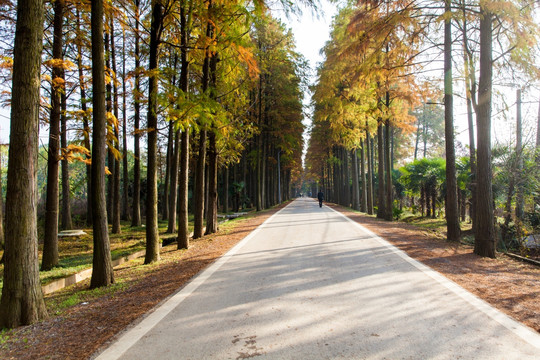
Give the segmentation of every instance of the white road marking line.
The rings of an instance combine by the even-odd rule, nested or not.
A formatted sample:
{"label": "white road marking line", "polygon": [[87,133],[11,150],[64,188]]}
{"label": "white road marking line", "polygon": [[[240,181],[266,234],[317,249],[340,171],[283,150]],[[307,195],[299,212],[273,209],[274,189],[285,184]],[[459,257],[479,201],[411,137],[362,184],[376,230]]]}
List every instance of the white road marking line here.
{"label": "white road marking line", "polygon": [[110,360],[119,358],[166,316],[189,296],[236,253],[241,248],[254,237],[277,215],[293,203],[292,202],[271,216],[243,239],[215,262],[192,279],[188,284],[162,304],[157,306],[151,313],[138,324],[124,333],[106,349],[95,358],[97,360]]}
{"label": "white road marking line", "polygon": [[540,349],[540,335],[535,331],[510,317],[460,286],[424,264],[412,258],[407,254],[362,225],[356,222],[340,212],[335,210],[330,207],[327,207],[341,216],[345,217],[348,221],[354,224],[362,230],[370,235],[384,246],[421,271],[435,280],[479,310],[503,326],[528,343]]}

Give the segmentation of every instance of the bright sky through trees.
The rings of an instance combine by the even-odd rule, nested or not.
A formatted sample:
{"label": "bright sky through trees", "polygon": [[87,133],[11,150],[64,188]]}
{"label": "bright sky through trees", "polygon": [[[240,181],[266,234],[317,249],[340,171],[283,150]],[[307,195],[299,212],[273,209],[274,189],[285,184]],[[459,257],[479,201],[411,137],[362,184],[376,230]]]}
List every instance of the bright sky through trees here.
{"label": "bright sky through trees", "polygon": [[[309,9],[304,9],[303,14],[299,16],[292,15],[288,18],[280,11],[273,12],[293,31],[297,46],[297,51],[305,56],[309,62],[311,69],[310,83],[316,83],[315,73],[317,65],[324,60],[320,52],[326,41],[328,41],[333,17],[337,13],[339,5],[325,0],[321,0],[318,14],[313,14]],[[506,143],[515,138],[515,118],[516,88],[515,84],[494,84],[494,99],[492,139],[493,143]],[[523,141],[534,141],[536,119],[538,112],[538,102],[540,98],[540,93],[536,86],[529,86],[523,92],[523,127],[531,131],[523,131],[526,137]],[[468,135],[467,114],[464,98],[456,97],[454,101],[455,127],[456,139],[464,146],[469,144]],[[310,124],[311,109],[308,107],[311,100],[310,94],[307,93],[304,100],[306,115],[306,124]],[[454,78],[454,94],[464,94],[463,81]],[[428,76],[434,76],[439,73],[442,80],[442,55],[439,63],[435,63],[434,68],[440,65],[440,69],[435,70]],[[460,50],[456,45],[452,50],[456,52]],[[456,53],[452,56],[460,56]]]}

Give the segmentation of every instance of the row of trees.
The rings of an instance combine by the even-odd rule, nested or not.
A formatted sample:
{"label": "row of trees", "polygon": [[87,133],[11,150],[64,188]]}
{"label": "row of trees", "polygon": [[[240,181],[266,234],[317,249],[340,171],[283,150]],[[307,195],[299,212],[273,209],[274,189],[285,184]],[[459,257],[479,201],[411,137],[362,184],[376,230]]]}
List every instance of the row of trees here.
{"label": "row of trees", "polygon": [[[462,193],[458,192],[453,115],[454,85],[458,79],[464,89],[470,137],[468,165],[470,169],[469,189],[476,255],[494,257],[496,249],[491,138],[493,71],[500,81],[533,83],[538,79],[534,51],[538,26],[532,19],[536,4],[531,1],[447,1],[358,1],[343,8],[334,21],[331,38],[324,50],[326,59],[318,71],[319,81],[314,87],[314,124],[307,157],[307,167],[312,181],[325,189],[331,199],[371,214],[375,209],[378,217],[389,220],[393,218],[396,198],[402,193],[404,184],[395,182],[401,174],[393,169],[396,161],[419,157],[419,145],[423,143],[423,155],[426,156],[430,128],[437,131],[437,125],[431,119],[441,118],[437,114],[444,113],[444,152],[445,160],[417,161],[404,168],[405,180],[422,198],[422,203],[432,215],[437,195],[433,181],[442,177],[440,171],[444,171],[444,205],[449,240],[458,241],[460,237],[459,217],[463,206]],[[532,210],[535,204],[531,197],[527,204]],[[456,63],[458,67],[458,76],[452,75]],[[431,137],[430,145],[437,146],[438,142]],[[436,67],[437,60],[444,64],[443,68]],[[410,178],[413,173],[422,179]],[[411,171],[423,167],[426,171]]]}
{"label": "row of trees", "polygon": [[[5,266],[0,313],[0,326],[11,327],[34,322],[46,316],[38,275],[36,195],[36,177],[39,121],[49,127],[48,161],[45,224],[42,271],[58,266],[58,219],[62,213],[62,227],[70,228],[69,160],[86,162],[88,203],[86,221],[93,226],[94,250],[91,288],[114,283],[108,235],[110,221],[113,233],[121,233],[121,219],[131,219],[131,226],[140,226],[144,216],[146,223],[146,264],[159,260],[158,214],[168,221],[168,233],[178,233],[178,248],[189,247],[188,210],[194,214],[194,239],[217,231],[218,192],[222,194],[223,210],[229,210],[229,198],[236,209],[243,203],[263,210],[289,197],[301,174],[302,126],[302,76],[306,63],[295,51],[292,35],[271,16],[264,2],[209,0],[96,1],[60,0],[44,3],[33,0],[21,0],[16,5],[4,1],[3,31],[16,26],[12,64],[11,123],[6,208]],[[59,212],[59,163],[62,167],[63,207]],[[131,153],[128,143],[133,139],[133,162],[127,160]],[[146,160],[146,179],[141,172],[144,156]],[[146,139],[146,152],[141,149],[141,139]],[[167,153],[164,162],[159,161],[161,152]],[[284,2],[290,12],[297,9]],[[166,174],[162,181],[158,175],[161,171]],[[141,192],[147,201],[141,205]]]}

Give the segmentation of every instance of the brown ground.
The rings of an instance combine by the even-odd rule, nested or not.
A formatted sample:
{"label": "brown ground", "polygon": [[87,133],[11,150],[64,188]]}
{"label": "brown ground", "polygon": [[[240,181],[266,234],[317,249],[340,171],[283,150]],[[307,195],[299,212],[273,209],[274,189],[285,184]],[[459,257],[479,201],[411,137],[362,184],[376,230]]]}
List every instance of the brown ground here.
{"label": "brown ground", "polygon": [[[47,320],[31,326],[23,327],[4,333],[0,337],[0,359],[86,359],[125,328],[185,284],[189,279],[211,263],[278,210],[274,209],[254,216],[240,222],[232,229],[193,242],[188,251],[176,251],[172,245],[163,249],[161,263],[154,265],[142,265],[140,260],[128,263],[115,271],[115,278],[120,284],[116,291],[71,307],[58,315],[53,315]],[[414,258],[423,262],[506,313],[540,332],[540,269],[502,256],[495,259],[485,259],[474,256],[470,247],[452,245],[408,224],[385,222],[340,208],[344,213],[394,244]],[[64,300],[77,290],[88,287],[88,281],[46,297],[48,304]]]}

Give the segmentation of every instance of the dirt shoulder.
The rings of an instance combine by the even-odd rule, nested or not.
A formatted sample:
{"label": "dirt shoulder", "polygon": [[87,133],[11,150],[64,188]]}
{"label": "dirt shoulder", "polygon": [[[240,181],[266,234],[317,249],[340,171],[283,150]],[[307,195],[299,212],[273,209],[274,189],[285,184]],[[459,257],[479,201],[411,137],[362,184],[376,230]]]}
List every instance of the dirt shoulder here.
{"label": "dirt shoulder", "polygon": [[[191,278],[226,252],[280,208],[276,208],[238,221],[233,227],[223,229],[217,234],[193,241],[189,250],[175,250],[174,245],[163,248],[161,262],[151,265],[142,265],[142,259],[127,263],[114,271],[117,284],[99,294],[85,297],[89,280],[47,296],[46,301],[51,309],[53,304],[67,303],[74,298],[75,304],[39,323],[5,332],[0,337],[0,359],[87,359],[99,349],[108,344],[119,333],[186,284]],[[502,256],[495,259],[484,259],[473,255],[470,247],[450,244],[428,233],[408,224],[382,221],[335,206],[340,211],[405,251],[411,256],[429,266],[516,319],[540,332],[540,269]]]}
{"label": "dirt shoulder", "polygon": [[473,248],[467,245],[450,243],[430,232],[402,222],[389,222],[361,214],[336,205],[329,205],[333,208],[341,212],[407,253],[411,257],[427,265],[503,312],[540,333],[540,268],[508,257],[499,253],[496,259],[483,258],[473,254]]}

